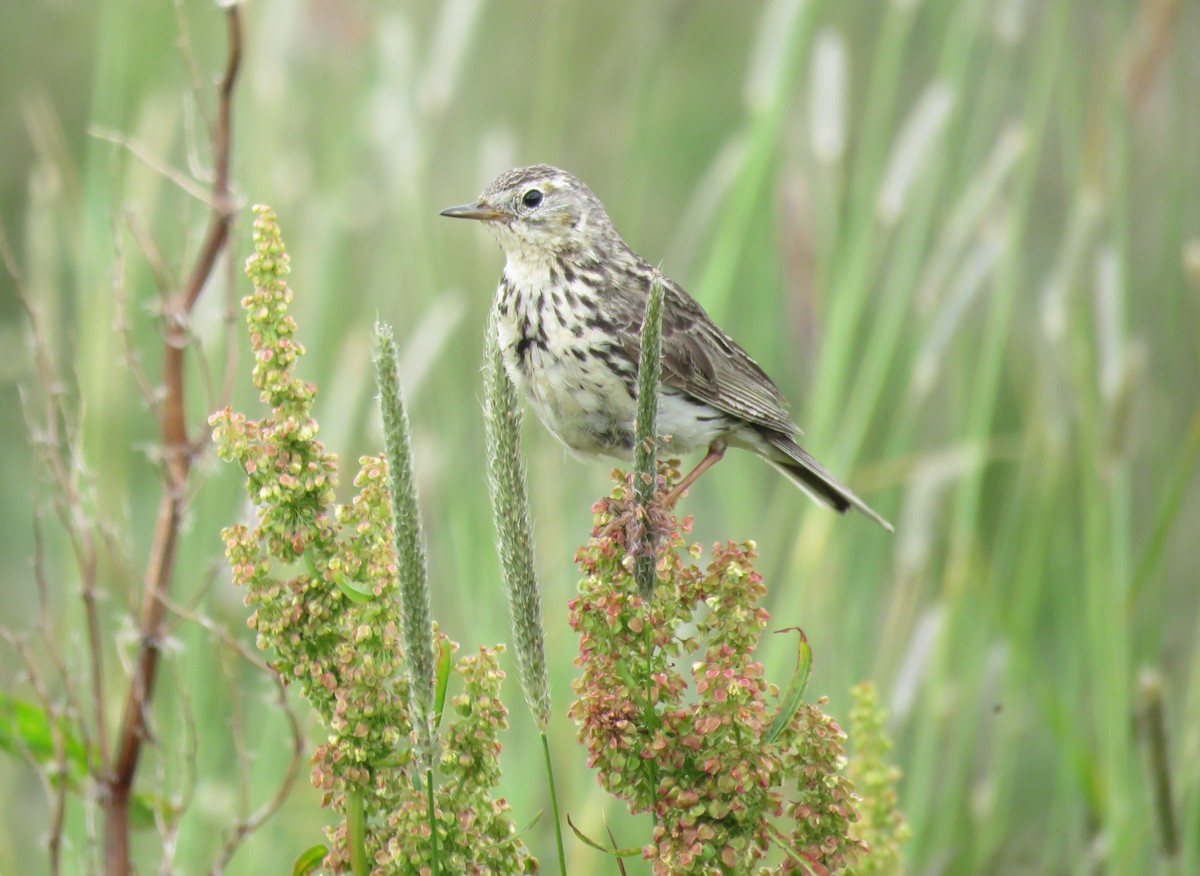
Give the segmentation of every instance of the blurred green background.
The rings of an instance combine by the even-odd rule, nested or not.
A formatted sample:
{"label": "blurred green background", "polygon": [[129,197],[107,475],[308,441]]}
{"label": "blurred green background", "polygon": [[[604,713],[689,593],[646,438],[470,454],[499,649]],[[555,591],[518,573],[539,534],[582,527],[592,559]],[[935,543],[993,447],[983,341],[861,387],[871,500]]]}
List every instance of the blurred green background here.
{"label": "blurred green background", "polygon": [[[1200,423],[1200,4],[1178,0],[897,0],[893,2],[403,2],[265,0],[246,5],[246,59],[236,98],[233,175],[244,205],[234,230],[231,270],[218,270],[195,316],[190,400],[197,434],[215,396],[201,375],[221,373],[226,302],[243,293],[251,202],[276,208],[292,255],[295,309],[324,439],[347,463],[379,447],[368,351],[375,317],[393,321],[403,348],[437,619],[467,649],[508,638],[484,482],[479,367],[485,313],[503,257],[481,228],[437,218],[509,166],[544,160],[573,170],[596,191],[630,244],[681,282],[779,381],[813,452],[897,525],[896,536],[816,507],[752,456],[732,454],[684,501],[698,540],[757,539],[774,627],[803,626],[816,653],[812,691],[846,722],[851,684],[873,678],[890,708],[913,873],[1200,873],[1200,496],[1195,475]],[[204,231],[205,207],[109,136],[116,131],[186,177],[210,167],[180,39],[183,20],[208,110],[225,54],[223,13],[208,0],[28,0],[0,5],[0,220],[82,416],[82,443],[96,497],[85,510],[113,534],[100,563],[113,716],[134,639],[129,622],[158,497],[154,420],[135,387],[119,340],[116,285],[124,289],[133,341],[151,374],[159,358],[153,277],[129,228],[144,225],[177,280]],[[245,731],[251,808],[271,796],[286,761],[286,734],[268,682],[192,621],[174,626],[140,786],[192,800],[165,848],[180,873],[206,871],[242,800],[232,725]],[[608,490],[606,466],[571,460],[531,417],[526,432],[556,714],[552,729],[563,807],[587,834],[639,846],[650,829],[612,807],[589,774],[567,718],[575,643],[564,621],[593,500]],[[40,410],[26,322],[6,273],[1,280],[3,626],[20,634],[36,623],[32,515],[48,508],[21,409]],[[173,595],[249,643],[244,610],[223,566],[219,527],[247,513],[239,473],[208,456],[198,470]],[[8,757],[0,760],[0,873],[42,872],[47,812],[37,772]],[[232,873],[287,872],[299,851],[321,840],[326,816],[303,774],[281,813],[247,839],[228,867]],[[510,667],[504,790],[521,825],[547,806],[537,740]],[[1178,852],[1165,857],[1142,726],[1139,678],[1161,678]],[[76,571],[51,515],[44,526],[53,636],[71,668],[84,667]],[[87,870],[95,823],[78,804],[68,811],[68,871]],[[570,841],[571,873],[616,873],[612,860]],[[762,649],[769,677],[785,680],[791,643],[772,635]],[[0,685],[28,696],[19,659],[2,643]],[[156,869],[165,843],[152,829],[135,842],[143,873]],[[254,414],[244,339],[234,403]],[[545,817],[526,837],[548,867],[554,852]]]}

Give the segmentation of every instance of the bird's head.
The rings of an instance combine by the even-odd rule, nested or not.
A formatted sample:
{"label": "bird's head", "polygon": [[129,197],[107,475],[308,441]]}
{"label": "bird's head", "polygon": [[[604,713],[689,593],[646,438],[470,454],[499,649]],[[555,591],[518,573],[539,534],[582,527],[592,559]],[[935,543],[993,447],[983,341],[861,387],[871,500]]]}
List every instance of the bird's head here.
{"label": "bird's head", "polygon": [[586,185],[570,173],[549,165],[533,165],[508,170],[486,187],[476,202],[442,210],[440,215],[483,221],[509,257],[541,260],[600,249],[620,240],[602,204]]}

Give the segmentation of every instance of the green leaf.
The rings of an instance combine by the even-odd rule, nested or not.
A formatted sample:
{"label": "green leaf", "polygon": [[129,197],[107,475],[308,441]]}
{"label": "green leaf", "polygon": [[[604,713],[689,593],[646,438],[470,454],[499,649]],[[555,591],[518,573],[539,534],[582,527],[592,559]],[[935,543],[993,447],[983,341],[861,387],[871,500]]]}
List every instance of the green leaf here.
{"label": "green leaf", "polygon": [[86,748],[67,717],[60,716],[52,722],[41,705],[0,692],[0,748],[18,757],[29,756],[40,765],[53,768],[58,766],[54,735],[57,733],[62,745],[68,781],[75,782],[89,775],[89,761]]}
{"label": "green leaf", "polygon": [[786,726],[790,724],[799,708],[811,674],[812,662],[812,652],[806,636],[801,628],[792,627],[775,631],[781,633],[794,631],[799,633],[800,641],[797,653],[797,662],[787,689],[782,697],[779,709],[766,736],[766,742],[774,742]]}
{"label": "green leaf", "polygon": [[[358,582],[336,568],[329,568],[329,574],[337,588],[354,603],[361,604],[370,601],[375,598],[374,592],[369,588],[365,588]],[[315,580],[319,580],[325,577],[318,563],[313,546],[309,545],[304,552],[303,557],[306,571]]]}
{"label": "green leaf", "polygon": [[641,854],[641,848],[619,848],[615,846],[610,847],[606,847],[593,840],[579,830],[574,824],[569,815],[567,819],[569,825],[577,838],[589,846],[599,851],[619,858],[624,857],[630,857]]}
{"label": "green leaf", "polygon": [[338,589],[354,603],[359,604],[371,601],[375,595],[372,590],[363,588],[358,582],[354,581],[348,576],[335,570],[331,570],[331,576]]}
{"label": "green leaf", "polygon": [[129,817],[131,827],[135,830],[148,830],[157,829],[160,820],[166,823],[174,821],[179,816],[179,809],[165,798],[147,793],[135,793],[130,800]]}
{"label": "green leaf", "polygon": [[317,844],[307,849],[298,856],[294,863],[292,872],[293,876],[307,876],[318,868],[329,851],[324,844]]}
{"label": "green leaf", "polygon": [[451,667],[451,649],[449,641],[444,638],[435,643],[435,685],[434,708],[434,727],[436,728],[440,726],[446,698]]}
{"label": "green leaf", "polygon": [[529,832],[542,819],[543,811],[539,810],[527,824],[510,835],[490,843],[482,844],[480,848],[486,850],[490,850],[505,847],[503,846],[513,845],[520,841],[521,837]]}

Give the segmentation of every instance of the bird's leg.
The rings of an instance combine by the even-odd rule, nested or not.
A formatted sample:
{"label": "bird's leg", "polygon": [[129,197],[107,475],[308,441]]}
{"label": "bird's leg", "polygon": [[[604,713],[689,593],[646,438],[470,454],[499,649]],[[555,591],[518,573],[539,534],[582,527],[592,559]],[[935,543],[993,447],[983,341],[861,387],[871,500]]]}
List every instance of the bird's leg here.
{"label": "bird's leg", "polygon": [[711,442],[706,455],[663,499],[663,506],[668,509],[672,508],[676,502],[682,495],[703,473],[722,459],[728,446],[725,441],[719,438]]}
{"label": "bird's leg", "polygon": [[[662,507],[670,510],[685,491],[707,470],[723,458],[727,445],[725,441],[716,438],[710,445],[706,456],[663,498]],[[627,527],[638,513],[635,503],[631,503],[626,509],[615,516],[599,534],[599,538],[607,538],[619,529]]]}

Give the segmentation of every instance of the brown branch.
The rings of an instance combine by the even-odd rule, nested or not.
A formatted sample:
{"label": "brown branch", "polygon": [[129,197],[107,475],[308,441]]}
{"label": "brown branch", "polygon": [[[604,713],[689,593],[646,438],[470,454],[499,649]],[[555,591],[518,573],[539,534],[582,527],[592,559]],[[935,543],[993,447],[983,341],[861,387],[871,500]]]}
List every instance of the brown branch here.
{"label": "brown branch", "polygon": [[195,456],[202,444],[192,445],[188,437],[185,398],[184,355],[188,337],[186,328],[188,319],[226,244],[232,215],[229,187],[232,100],[242,53],[242,32],[237,4],[226,7],[229,53],[225,70],[218,88],[218,105],[214,144],[215,170],[211,193],[212,210],[205,239],[192,269],[179,292],[166,301],[163,332],[163,399],[158,415],[164,453],[163,486],[145,578],[139,627],[140,641],[121,720],[112,772],[107,780],[105,839],[106,870],[112,876],[123,876],[131,872],[129,854],[129,804],[143,745],[148,736],[147,713],[160,661],[166,599],[172,581],[189,474]]}

